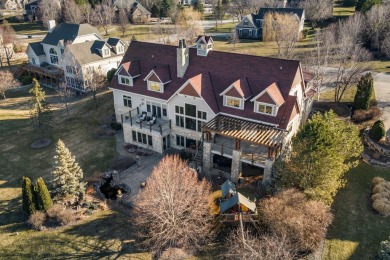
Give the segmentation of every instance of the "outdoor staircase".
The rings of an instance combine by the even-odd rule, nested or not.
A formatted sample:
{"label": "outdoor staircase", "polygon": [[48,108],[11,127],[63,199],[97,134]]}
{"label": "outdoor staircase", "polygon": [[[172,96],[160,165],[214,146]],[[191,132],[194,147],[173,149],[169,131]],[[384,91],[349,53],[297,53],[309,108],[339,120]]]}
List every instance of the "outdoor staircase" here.
{"label": "outdoor staircase", "polygon": [[194,160],[194,161],[198,163],[196,164],[200,164],[202,163],[203,155],[203,139],[202,139],[199,144],[195,153]]}
{"label": "outdoor staircase", "polygon": [[14,76],[15,78],[19,78],[21,75],[22,77],[22,75],[24,71],[25,64],[28,64],[25,62],[23,63],[19,66],[17,68],[15,72],[14,71]]}

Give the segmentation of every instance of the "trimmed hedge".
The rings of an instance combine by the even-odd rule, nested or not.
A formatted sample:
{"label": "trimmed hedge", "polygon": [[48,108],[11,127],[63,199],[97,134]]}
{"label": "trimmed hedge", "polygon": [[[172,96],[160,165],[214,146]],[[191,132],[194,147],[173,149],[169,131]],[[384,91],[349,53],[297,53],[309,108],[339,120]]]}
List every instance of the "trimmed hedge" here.
{"label": "trimmed hedge", "polygon": [[386,132],[385,127],[383,121],[379,120],[375,122],[370,131],[370,137],[376,141],[378,141],[386,135]]}

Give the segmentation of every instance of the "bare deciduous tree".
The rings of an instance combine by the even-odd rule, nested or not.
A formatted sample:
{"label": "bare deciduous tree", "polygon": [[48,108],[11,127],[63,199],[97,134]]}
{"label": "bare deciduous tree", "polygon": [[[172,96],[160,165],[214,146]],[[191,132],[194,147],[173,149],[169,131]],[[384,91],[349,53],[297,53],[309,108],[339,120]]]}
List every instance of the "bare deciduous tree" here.
{"label": "bare deciduous tree", "polygon": [[105,33],[105,35],[108,35],[108,31],[114,20],[115,16],[115,8],[110,0],[105,0],[100,4],[95,6],[95,8],[93,16],[93,21],[96,25],[100,26],[104,29]]}
{"label": "bare deciduous tree", "polygon": [[307,250],[312,251],[316,249],[325,236],[327,231],[327,227],[331,224],[333,217],[328,207],[322,202],[310,200],[307,200],[305,194],[294,189],[289,189],[281,192],[275,196],[261,201],[260,207],[262,216],[262,220],[274,234],[280,237],[285,236],[293,245],[296,250]]}
{"label": "bare deciduous tree", "polygon": [[365,14],[366,20],[366,32],[370,43],[372,48],[380,49],[381,43],[386,35],[387,32],[390,32],[390,5],[380,4],[382,5],[375,5]]}
{"label": "bare deciduous tree", "polygon": [[232,232],[228,238],[227,246],[227,250],[224,255],[226,259],[237,259],[250,260],[254,259],[259,260],[292,260],[296,255],[296,253],[292,246],[290,242],[285,235],[280,236],[263,234],[259,236],[253,234],[248,230],[240,231],[242,230],[237,230]]}
{"label": "bare deciduous tree", "polygon": [[6,94],[5,96],[6,91],[14,87],[16,87],[20,85],[20,82],[15,79],[13,73],[12,73],[8,70],[3,70],[1,71],[0,72],[0,95],[2,95],[5,100],[6,98]]}
{"label": "bare deciduous tree", "polygon": [[211,191],[211,185],[205,180],[199,181],[196,173],[187,167],[189,166],[177,156],[166,156],[154,169],[151,175],[147,180],[147,185],[145,189],[141,191],[134,201],[134,217],[135,223],[141,230],[141,235],[146,236],[143,244],[154,252],[158,254],[164,249],[171,247],[190,249],[197,248],[205,242],[210,235],[211,231],[211,217],[208,206],[208,196]]}
{"label": "bare deciduous tree", "polygon": [[96,97],[98,91],[104,87],[107,79],[103,72],[100,68],[96,69],[93,69],[85,74],[84,77],[85,78],[88,85],[84,87],[88,90],[92,92],[92,95],[95,102],[96,108],[98,105]]}
{"label": "bare deciduous tree", "polygon": [[296,45],[300,38],[299,26],[299,22],[295,16],[291,14],[272,13],[270,12],[265,15],[263,25],[263,41],[273,41],[277,44],[278,52],[277,56],[280,58],[289,59],[293,59],[295,55],[295,49]]}
{"label": "bare deciduous tree", "polygon": [[62,2],[62,9],[64,20],[64,21],[68,23],[79,24],[83,22],[84,20],[84,18],[82,14],[79,5],[74,1],[76,0],[68,0]]}
{"label": "bare deciduous tree", "polygon": [[[230,3],[229,13],[236,17],[237,19],[237,20],[241,21],[246,14],[250,13],[251,5],[251,1],[249,0],[232,0]],[[216,1],[216,3],[215,6],[217,3]]]}
{"label": "bare deciduous tree", "polygon": [[313,29],[319,21],[320,22],[328,18],[332,17],[333,13],[333,0],[306,0],[301,2],[300,6],[305,10],[305,16],[311,23]]}
{"label": "bare deciduous tree", "polygon": [[320,100],[321,91],[323,90],[325,80],[328,66],[331,61],[331,56],[335,41],[334,26],[332,26],[317,32],[314,38],[315,48],[311,51],[311,55],[308,57],[307,62],[310,67],[313,74],[313,86],[315,87],[317,94],[317,100]]}
{"label": "bare deciduous tree", "polygon": [[122,33],[122,37],[124,37],[127,30],[129,26],[129,22],[127,14],[125,10],[123,9],[122,8],[119,12],[119,16],[118,20],[119,28]]}
{"label": "bare deciduous tree", "polygon": [[370,70],[370,64],[366,62],[370,57],[370,53],[364,48],[360,44],[362,36],[362,30],[364,22],[364,18],[361,14],[357,13],[344,21],[340,21],[337,26],[335,40],[336,38],[335,46],[332,57],[332,63],[337,68],[337,72],[334,78],[335,92],[335,102],[339,103],[347,90],[351,88],[361,77],[365,73]]}
{"label": "bare deciduous tree", "polygon": [[388,33],[387,33],[383,41],[382,40],[382,44],[381,49],[384,54],[388,57],[390,58],[390,32]]}
{"label": "bare deciduous tree", "polygon": [[42,0],[41,2],[40,0],[37,16],[39,16],[43,22],[44,26],[47,26],[49,20],[59,20],[61,12],[61,5],[59,1],[57,0]]}
{"label": "bare deciduous tree", "polygon": [[14,53],[14,44],[16,41],[16,34],[12,27],[11,27],[7,21],[4,21],[2,26],[0,28],[0,48],[1,56],[6,59],[8,65],[10,68],[11,64],[10,63]]}
{"label": "bare deciduous tree", "polygon": [[68,117],[69,115],[69,103],[71,98],[74,94],[74,92],[71,87],[66,83],[68,82],[61,82],[56,89],[57,92],[60,96],[65,105],[65,109],[67,114]]}
{"label": "bare deciduous tree", "polygon": [[92,22],[93,10],[90,4],[89,3],[85,3],[80,5],[79,6],[80,12],[83,17],[85,22],[89,24],[93,23]]}
{"label": "bare deciduous tree", "polygon": [[189,42],[194,39],[194,37],[204,34],[204,29],[201,22],[202,18],[202,14],[192,8],[184,8],[179,14],[176,20],[175,26],[176,28],[176,32],[178,36],[178,38],[184,38]]}
{"label": "bare deciduous tree", "polygon": [[240,41],[239,37],[235,28],[233,28],[231,34],[229,36],[229,43],[232,44],[233,44],[233,51],[235,50],[236,44],[240,42]]}

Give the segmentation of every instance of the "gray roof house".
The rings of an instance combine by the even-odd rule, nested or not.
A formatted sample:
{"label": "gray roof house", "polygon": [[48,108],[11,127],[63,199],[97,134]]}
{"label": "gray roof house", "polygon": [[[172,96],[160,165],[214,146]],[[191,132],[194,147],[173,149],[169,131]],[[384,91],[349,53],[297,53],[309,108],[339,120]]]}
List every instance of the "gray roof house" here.
{"label": "gray roof house", "polygon": [[262,39],[262,35],[263,21],[266,14],[270,12],[280,13],[287,14],[293,14],[296,18],[299,23],[299,32],[303,30],[304,26],[305,14],[304,9],[300,8],[260,8],[257,14],[249,14],[244,17],[236,27],[236,32],[240,39],[253,39],[260,40]]}
{"label": "gray roof house", "polygon": [[[117,68],[127,48],[127,44],[121,40],[116,38],[112,38],[104,39],[96,28],[88,24],[70,24],[64,23],[56,25],[55,21],[49,21],[48,33],[41,42],[30,43],[26,51],[30,62],[24,68],[27,73],[33,74],[42,81],[43,84],[52,85],[64,81],[73,89],[83,92],[87,91],[91,80],[87,81],[93,71],[104,74],[109,70],[113,68]],[[48,77],[50,80],[50,84],[48,82]]]}

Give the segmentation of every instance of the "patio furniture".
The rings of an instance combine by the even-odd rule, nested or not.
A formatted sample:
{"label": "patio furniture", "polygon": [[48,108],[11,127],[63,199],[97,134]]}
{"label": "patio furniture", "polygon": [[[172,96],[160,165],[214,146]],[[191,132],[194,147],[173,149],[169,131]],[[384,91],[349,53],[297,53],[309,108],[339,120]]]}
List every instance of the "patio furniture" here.
{"label": "patio furniture", "polygon": [[140,117],[136,119],[136,123],[140,123],[141,121],[145,121],[147,116],[147,112],[142,112],[141,116]]}
{"label": "patio furniture", "polygon": [[156,123],[157,118],[156,115],[153,115],[151,120],[147,122],[148,125],[152,125]]}

